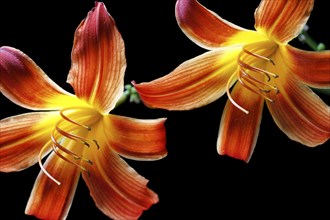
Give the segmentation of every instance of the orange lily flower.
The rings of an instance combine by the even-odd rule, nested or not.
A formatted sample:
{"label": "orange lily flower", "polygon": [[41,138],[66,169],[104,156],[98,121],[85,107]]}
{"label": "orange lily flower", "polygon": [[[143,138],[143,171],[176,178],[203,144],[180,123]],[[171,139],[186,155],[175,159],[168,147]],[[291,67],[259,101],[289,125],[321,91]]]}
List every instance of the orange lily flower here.
{"label": "orange lily flower", "polygon": [[[141,176],[124,161],[120,156],[136,160],[157,160],[167,156],[165,145],[166,141],[165,122],[166,118],[152,119],[138,119],[109,114],[123,94],[126,63],[124,43],[112,17],[107,11],[103,3],[96,2],[94,7],[80,24],[75,33],[74,43],[72,53],[72,64],[68,77],[68,81],[75,91],[75,95],[71,94],[60,87],[45,74],[27,55],[16,49],[5,46],[0,48],[0,85],[1,93],[18,105],[35,111],[2,119],[0,129],[1,136],[0,143],[0,170],[4,172],[21,171],[39,162],[42,169],[36,180],[26,208],[25,213],[41,219],[65,219],[69,211],[79,179],[81,174],[97,207],[107,216],[114,219],[136,219],[153,204],[157,203],[159,199],[157,194],[147,187],[148,180]],[[43,165],[42,159],[49,155]]]}
{"label": "orange lily flower", "polygon": [[149,82],[133,83],[143,102],[151,108],[161,108],[169,110],[189,110],[206,105],[218,99],[226,93],[229,98],[223,112],[220,125],[217,143],[217,150],[220,155],[226,155],[249,162],[257,141],[265,102],[277,126],[291,139],[309,147],[320,145],[327,141],[330,135],[330,107],[309,87],[322,88],[330,88],[330,51],[311,52],[295,48],[288,43],[301,32],[309,17],[314,4],[314,0],[280,0],[276,1],[262,0],[255,12],[255,30],[248,30],[231,23],[205,7],[195,0],[177,0],[175,11],[178,24],[184,34],[199,46],[209,51],[184,62],[167,75]]}

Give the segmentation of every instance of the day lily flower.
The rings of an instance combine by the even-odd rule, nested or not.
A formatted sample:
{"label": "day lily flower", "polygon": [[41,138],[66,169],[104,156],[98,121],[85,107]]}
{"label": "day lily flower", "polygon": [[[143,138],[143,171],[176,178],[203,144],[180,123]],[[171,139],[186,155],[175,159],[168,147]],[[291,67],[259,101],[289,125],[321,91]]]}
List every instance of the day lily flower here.
{"label": "day lily flower", "polygon": [[205,7],[195,0],[177,0],[175,11],[178,24],[187,37],[198,45],[208,51],[196,57],[184,62],[167,75],[149,82],[133,83],[143,102],[151,108],[160,108],[170,110],[189,110],[204,106],[218,99],[226,93],[229,98],[224,109],[221,120],[217,143],[217,150],[220,155],[227,155],[248,162],[254,150],[259,132],[264,102],[278,127],[291,139],[309,147],[320,145],[327,141],[330,135],[330,108],[310,87],[322,89],[330,87],[330,51],[311,52],[298,49],[288,44],[293,39],[301,32],[309,17],[314,4],[314,0],[262,0],[255,12],[255,30],[248,30],[231,23]]}
{"label": "day lily flower", "polygon": [[[1,136],[0,143],[0,170],[4,172],[21,171],[39,162],[41,170],[36,180],[26,208],[25,213],[41,219],[65,219],[68,214],[80,176],[80,173],[85,182],[96,205],[104,214],[113,219],[137,219],[143,211],[159,201],[158,195],[147,187],[148,180],[141,176],[132,168],[121,157],[137,160],[157,160],[166,156],[167,152],[165,146],[165,118],[153,119],[138,119],[110,114],[123,93],[124,87],[124,74],[126,67],[126,63],[124,43],[112,17],[108,13],[103,3],[96,2],[94,7],[80,24],[75,33],[72,54],[72,64],[68,77],[68,81],[73,87],[75,95],[71,94],[60,87],[53,81],[24,53],[14,48],[5,46],[0,48],[0,85],[1,93],[18,105],[35,111],[2,119],[0,129]],[[44,163],[41,160],[48,155]]]}

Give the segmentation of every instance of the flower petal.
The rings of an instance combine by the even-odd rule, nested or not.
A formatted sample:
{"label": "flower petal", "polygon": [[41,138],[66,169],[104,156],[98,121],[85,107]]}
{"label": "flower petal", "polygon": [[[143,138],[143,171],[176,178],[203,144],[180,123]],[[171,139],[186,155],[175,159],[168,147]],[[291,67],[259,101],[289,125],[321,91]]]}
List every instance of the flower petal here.
{"label": "flower petal", "polygon": [[[100,146],[98,150],[89,148],[84,152],[84,156],[94,162],[90,167],[89,174],[83,172],[83,177],[98,208],[106,215],[114,219],[138,219],[142,212],[147,209],[153,204],[158,202],[158,195],[148,188],[147,187],[148,180],[141,176],[133,169],[114,151],[107,144],[106,139],[99,138],[98,142]],[[91,131],[91,135],[96,135],[102,131],[95,128]],[[99,126],[103,129],[103,126]]]}
{"label": "flower petal", "polygon": [[259,31],[263,32],[270,38],[282,44],[285,44],[299,35],[307,21],[309,17],[312,10],[314,4],[314,0],[294,0],[286,1],[288,0],[276,1],[262,0],[255,12],[255,28]]}
{"label": "flower petal", "polygon": [[124,74],[126,67],[126,63],[124,43],[112,17],[108,13],[103,3],[96,2],[94,7],[88,14],[86,18],[80,24],[75,33],[75,38],[72,53],[72,66],[67,80],[73,87],[77,96],[97,108],[102,112],[106,113],[113,109],[116,103],[122,94],[124,87]]}
{"label": "flower petal", "polygon": [[248,110],[249,114],[244,113],[236,107],[228,100],[225,107],[221,120],[218,138],[217,143],[217,150],[220,155],[225,155],[248,162],[251,157],[255,147],[259,133],[260,125],[261,122],[263,105],[264,101],[262,97],[251,92],[239,84],[235,85],[231,94],[232,98],[242,107]]}
{"label": "flower petal", "polygon": [[[6,118],[0,121],[0,132],[1,136],[0,141],[0,172],[7,172],[18,171],[29,167],[37,163],[40,150],[50,139],[51,127],[48,125],[55,119],[54,112],[38,112],[34,113],[28,113]],[[50,149],[48,149],[44,155],[48,153]]]}
{"label": "flower petal", "polygon": [[328,140],[330,136],[330,107],[325,104],[310,88],[296,81],[291,77],[287,76],[282,79],[279,85],[279,92],[274,103],[266,103],[272,115],[275,122],[282,131],[291,139],[301,143],[307,146],[316,146],[321,144]]}
{"label": "flower petal", "polygon": [[223,46],[228,45],[227,40],[245,29],[242,28],[223,19],[215,13],[207,9],[198,2],[194,0],[178,0],[176,4],[175,13],[178,25],[187,36],[194,42],[201,47],[207,49],[214,49]]}
{"label": "flower petal", "polygon": [[287,57],[284,61],[292,73],[299,77],[299,79],[309,86],[316,88],[330,88],[330,50],[316,52],[314,51],[306,51],[295,48],[289,45],[281,48],[281,52],[283,57]]}
{"label": "flower petal", "polygon": [[139,160],[157,160],[162,158],[167,155],[166,144],[166,132],[164,124],[166,119],[165,118],[145,120],[126,117],[114,115],[110,115],[104,119],[105,133],[109,140],[109,146],[117,151],[120,155],[130,159]]}
{"label": "flower petal", "polygon": [[148,106],[152,108],[160,108],[170,110],[187,110],[197,108],[208,104],[214,101],[223,95],[226,90],[226,84],[232,73],[234,73],[237,67],[236,58],[241,48],[235,48],[231,47],[218,50],[210,51],[185,62],[180,65],[173,71],[167,75],[155,80],[134,85],[142,101]]}
{"label": "flower petal", "polygon": [[67,103],[71,103],[76,100],[76,98],[61,88],[46,75],[28,56],[15,48],[7,47],[0,47],[0,89],[3,94],[13,102],[23,107],[34,110],[58,109]]}
{"label": "flower petal", "polygon": [[26,215],[32,215],[40,219],[65,219],[67,216],[73,199],[80,175],[80,171],[77,166],[72,165],[67,162],[59,157],[53,152],[49,157],[44,165],[45,169],[52,175],[62,182],[60,186],[56,184],[41,171],[40,172],[36,180],[25,210]]}

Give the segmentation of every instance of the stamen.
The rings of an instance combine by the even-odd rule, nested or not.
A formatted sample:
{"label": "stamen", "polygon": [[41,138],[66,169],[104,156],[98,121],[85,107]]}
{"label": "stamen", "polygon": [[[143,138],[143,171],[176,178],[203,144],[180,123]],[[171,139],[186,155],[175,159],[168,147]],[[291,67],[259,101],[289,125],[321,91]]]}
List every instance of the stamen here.
{"label": "stamen", "polygon": [[247,49],[243,47],[243,51],[248,54],[258,58],[265,59],[263,60],[269,61],[274,65],[275,65],[274,61],[271,59],[267,57],[262,56],[258,54],[250,52],[251,51],[245,50]]}
{"label": "stamen", "polygon": [[64,108],[66,109],[62,109],[60,112],[60,115],[66,120],[72,123],[72,124],[76,124],[74,125],[80,126],[88,130],[92,130],[91,129],[90,127],[79,123],[73,120],[72,120],[66,116],[64,115],[64,111],[68,111],[76,109],[74,108]]}
{"label": "stamen", "polygon": [[[241,84],[251,91],[262,96],[267,100],[273,102],[275,101],[273,100],[261,93],[257,92],[250,87],[245,83],[244,84],[243,78],[248,82],[255,87],[259,89],[259,91],[267,93],[270,93],[271,91],[270,89],[266,89],[260,88],[256,83],[269,87],[272,89],[278,94],[279,91],[277,87],[267,83],[265,83],[251,76],[245,71],[242,69],[241,68],[238,75],[238,79]],[[243,73],[244,75],[240,74]],[[255,83],[253,82],[257,82]]]}
{"label": "stamen", "polygon": [[85,138],[81,137],[80,136],[65,132],[65,131],[60,128],[59,127],[60,123],[64,121],[58,121],[55,127],[56,131],[62,135],[68,138],[76,141],[80,141],[83,144],[88,147],[90,147],[90,145],[91,144],[87,143],[92,141]]}
{"label": "stamen", "polygon": [[[82,154],[80,157],[72,157],[76,160],[79,160],[83,158]],[[93,162],[90,160],[86,159],[85,161],[91,165],[93,165]]]}
{"label": "stamen", "polygon": [[[66,108],[61,110],[60,114],[62,118],[56,123],[51,135],[52,146],[52,151],[59,157],[65,161],[80,168],[82,171],[87,172],[90,176],[89,170],[80,163],[82,162],[75,162],[72,160],[80,160],[85,162],[93,166],[93,162],[82,155],[80,155],[70,149],[58,141],[59,140],[63,139],[72,143],[72,141],[83,144],[85,146],[90,147],[91,144],[95,144],[98,150],[100,147],[96,140],[88,139],[78,135],[81,133],[86,133],[86,131],[91,131],[91,126],[85,125],[78,121],[72,119],[72,117],[79,118],[79,120],[83,120],[87,119],[90,123],[90,117],[95,118],[92,116],[96,116],[95,121],[99,120],[99,117],[97,117],[98,112],[95,111],[95,113],[88,107],[76,107],[72,108]],[[41,160],[42,155],[47,145],[42,148],[42,149],[39,153],[39,164],[43,172],[53,181],[60,186],[60,182],[47,172],[47,171],[43,166]],[[60,128],[63,122],[63,123],[64,128]],[[85,114],[84,109],[89,112]],[[74,128],[74,126],[77,126],[81,128]],[[80,130],[82,128],[87,130]],[[68,132],[68,127],[70,129]]]}
{"label": "stamen", "polygon": [[41,160],[42,155],[45,149],[48,145],[49,144],[45,144],[41,150],[40,150],[38,158],[39,165],[44,174],[58,185],[62,184],[61,183],[48,173],[46,169],[44,167]]}
{"label": "stamen", "polygon": [[238,62],[240,66],[250,70],[254,72],[258,72],[259,73],[267,75],[268,81],[270,81],[270,76],[271,76],[277,79],[278,75],[268,71],[249,65],[243,62],[241,58],[244,53],[242,52],[246,52],[245,53],[258,58],[263,59],[270,62],[274,65],[275,65],[275,62],[271,59],[267,57],[265,57],[261,55],[257,54],[247,50],[244,46],[243,49],[243,50],[240,54],[238,58]]}
{"label": "stamen", "polygon": [[55,145],[52,145],[52,146],[54,153],[62,159],[78,167],[84,171],[87,172],[87,169],[79,164],[77,163],[75,163],[68,159],[58,152],[57,147],[56,149]]}
{"label": "stamen", "polygon": [[[244,82],[242,79],[242,77],[239,77],[238,80],[242,85],[250,91],[261,96],[268,101],[273,102],[275,101],[271,99],[270,98],[259,92],[257,92],[254,90],[249,86],[245,83]],[[260,90],[262,89],[258,90],[264,92],[268,93],[271,91],[269,90]],[[254,85],[253,83],[250,84]]]}
{"label": "stamen", "polygon": [[[270,58],[259,54],[254,52],[253,50],[248,50],[245,45],[239,55],[237,61],[239,65],[239,69],[237,73],[237,77],[239,82],[246,88],[250,91],[263,97],[266,101],[275,102],[271,97],[270,99],[270,94],[272,91],[276,94],[280,93],[276,86],[266,82],[262,80],[257,79],[253,73],[257,73],[267,77],[267,81],[270,82],[272,78],[276,78],[280,77],[276,74],[258,67],[251,65],[250,63],[259,62],[255,58],[261,59],[271,63],[275,66],[275,62]],[[256,58],[248,57],[252,56]]]}
{"label": "stamen", "polygon": [[235,75],[235,73],[233,74],[232,75],[227,82],[226,89],[227,95],[232,104],[240,110],[244,112],[245,114],[249,114],[249,111],[248,111],[242,107],[234,101],[230,94],[229,88],[232,81]]}
{"label": "stamen", "polygon": [[[92,164],[93,163],[89,160],[83,157],[78,156],[77,154],[67,149],[58,142],[57,141],[55,138],[55,130],[53,130],[53,132],[51,136],[52,142],[53,142],[53,146],[56,147],[55,146],[64,152],[72,156],[76,159],[81,159],[88,163]],[[54,151],[55,151],[55,150],[53,147]]]}
{"label": "stamen", "polygon": [[264,70],[263,69],[251,66],[243,62],[240,58],[239,56],[238,62],[240,66],[251,71],[263,74],[267,76],[269,82],[271,80],[270,76],[275,77],[273,78],[278,78],[278,75],[275,74],[268,71]]}
{"label": "stamen", "polygon": [[[245,83],[244,82],[242,79],[244,76],[240,77],[239,75],[238,80],[245,88],[246,88],[250,91],[255,93],[258,94],[260,93],[258,93],[253,89]],[[255,85],[255,84],[251,82],[247,79],[245,79],[253,85]],[[240,71],[242,71],[241,69]]]}

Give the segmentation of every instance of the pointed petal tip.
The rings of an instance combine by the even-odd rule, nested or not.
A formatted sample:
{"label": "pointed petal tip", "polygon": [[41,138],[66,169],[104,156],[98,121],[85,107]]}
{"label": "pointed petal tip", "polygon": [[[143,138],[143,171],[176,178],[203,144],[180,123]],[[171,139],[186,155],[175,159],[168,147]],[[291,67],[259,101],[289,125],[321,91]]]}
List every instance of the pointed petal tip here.
{"label": "pointed petal tip", "polygon": [[75,101],[71,93],[67,92],[46,75],[46,74],[29,56],[18,49],[7,46],[0,47],[0,83],[1,93],[11,101],[20,106],[32,110],[54,110],[63,107],[63,103]]}
{"label": "pointed petal tip", "polygon": [[68,81],[74,89],[76,95],[81,99],[85,100],[103,113],[109,113],[115,106],[117,101],[121,96],[124,84],[124,75],[126,67],[125,47],[124,42],[113,18],[108,12],[104,3],[95,1],[95,6],[88,13],[85,19],[79,25],[75,32],[74,39],[74,43],[71,54],[72,63],[68,77]]}

